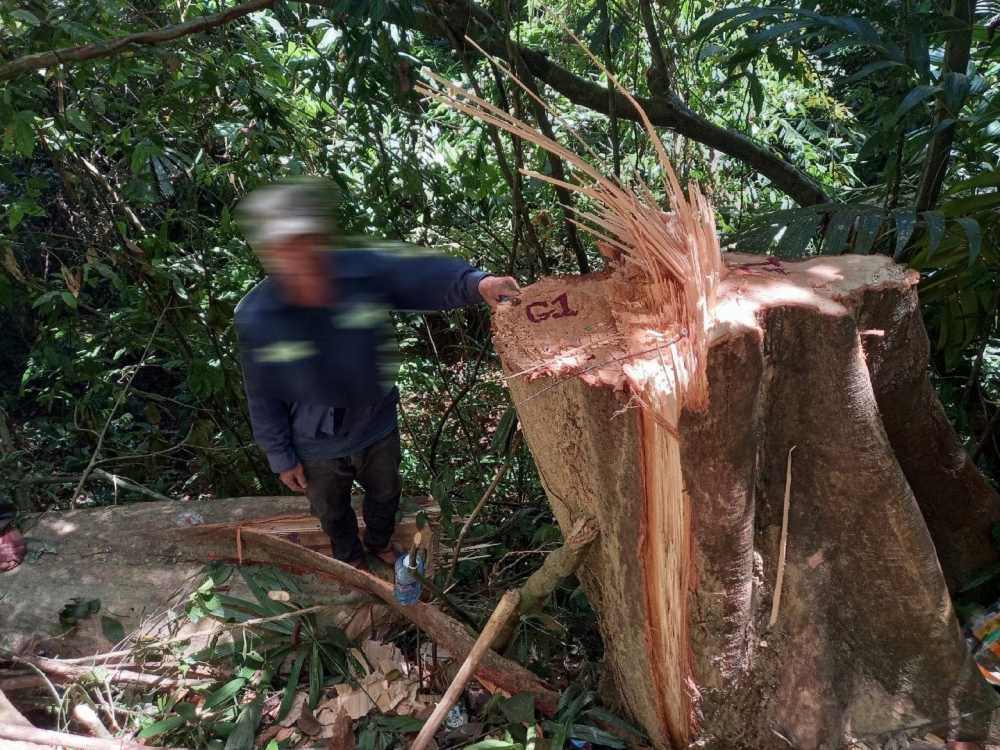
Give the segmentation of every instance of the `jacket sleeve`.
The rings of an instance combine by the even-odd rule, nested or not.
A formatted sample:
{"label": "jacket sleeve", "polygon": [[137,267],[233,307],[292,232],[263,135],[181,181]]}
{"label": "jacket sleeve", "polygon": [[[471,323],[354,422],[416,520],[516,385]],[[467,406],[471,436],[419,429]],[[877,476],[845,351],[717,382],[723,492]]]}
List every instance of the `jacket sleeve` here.
{"label": "jacket sleeve", "polygon": [[270,467],[276,474],[290,469],[299,463],[299,458],[292,447],[289,405],[283,400],[250,394],[255,390],[251,386],[255,376],[253,361],[249,354],[256,345],[256,325],[251,314],[252,298],[258,293],[259,285],[236,306],[234,324],[239,344],[241,362],[247,394],[252,429],[255,440],[267,455]]}
{"label": "jacket sleeve", "polygon": [[480,281],[491,274],[480,271],[461,259],[439,254],[430,254],[421,247],[410,250],[403,249],[381,254],[381,274],[394,309],[409,311],[449,310],[485,301],[477,288]]}
{"label": "jacket sleeve", "polygon": [[270,467],[276,473],[280,473],[296,466],[301,461],[292,446],[290,417],[288,404],[282,400],[257,396],[248,396],[248,402],[254,438],[267,455]]}

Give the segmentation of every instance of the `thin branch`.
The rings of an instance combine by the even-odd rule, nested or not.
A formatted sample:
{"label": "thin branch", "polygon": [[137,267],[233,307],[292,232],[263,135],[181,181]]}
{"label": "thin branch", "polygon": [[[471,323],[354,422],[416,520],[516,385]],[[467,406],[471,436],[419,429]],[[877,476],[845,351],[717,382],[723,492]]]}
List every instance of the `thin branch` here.
{"label": "thin branch", "polygon": [[500,481],[506,472],[520,446],[523,436],[523,432],[519,430],[516,435],[509,451],[502,464],[497,470],[494,478],[486,491],[463,525],[457,538],[449,571],[443,588],[447,590],[452,582],[456,571],[460,553],[466,536],[472,525],[493,494]]}
{"label": "thin branch", "polygon": [[151,45],[170,41],[219,26],[254,12],[268,8],[274,4],[275,0],[249,0],[249,1],[212,15],[206,16],[187,22],[154,30],[132,33],[98,44],[86,44],[22,57],[0,67],[0,79],[10,79],[30,71],[57,67],[67,63],[85,61],[114,56],[123,52],[134,45]]}
{"label": "thin branch", "polygon": [[103,739],[28,727],[0,725],[0,739],[59,747],[77,748],[79,750],[169,750],[168,748],[139,744],[123,738],[109,739]]}
{"label": "thin branch", "polygon": [[138,363],[130,375],[122,391],[116,401],[99,436],[97,444],[74,492],[70,504],[75,504],[90,473],[97,472],[94,468],[102,448],[104,439],[116,412],[126,396],[135,377],[143,365],[152,347],[161,324],[170,307],[165,307],[158,318],[144,351]]}
{"label": "thin branch", "polygon": [[788,451],[786,471],[786,481],[783,505],[782,521],[779,546],[779,554],[776,579],[771,611],[768,625],[768,629],[772,628],[777,622],[780,605],[785,564],[791,488],[792,470],[792,454],[796,446],[792,446]]}

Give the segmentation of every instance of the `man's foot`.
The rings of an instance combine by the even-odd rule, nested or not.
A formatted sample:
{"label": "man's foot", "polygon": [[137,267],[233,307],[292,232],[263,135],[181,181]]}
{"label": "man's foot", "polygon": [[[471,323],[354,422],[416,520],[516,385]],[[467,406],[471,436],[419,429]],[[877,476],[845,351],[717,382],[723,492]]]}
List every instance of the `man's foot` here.
{"label": "man's foot", "polygon": [[26,551],[26,544],[20,532],[14,525],[10,524],[0,532],[0,572],[9,571],[18,566],[23,561]]}
{"label": "man's foot", "polygon": [[360,571],[367,571],[368,567],[366,559],[364,556],[362,556],[354,560],[349,561],[345,561],[346,564],[351,566]]}
{"label": "man's foot", "polygon": [[371,547],[366,545],[368,551],[388,566],[393,567],[398,559],[406,552],[405,548],[397,542],[391,541],[384,546],[380,548]]}

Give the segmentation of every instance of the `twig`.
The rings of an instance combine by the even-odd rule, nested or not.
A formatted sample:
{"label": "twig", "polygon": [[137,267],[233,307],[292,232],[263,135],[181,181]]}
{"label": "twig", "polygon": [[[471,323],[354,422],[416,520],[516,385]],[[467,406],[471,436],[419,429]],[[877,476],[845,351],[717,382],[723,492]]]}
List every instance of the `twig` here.
{"label": "twig", "polygon": [[109,739],[102,739],[40,729],[32,727],[6,726],[0,725],[0,739],[33,743],[43,745],[68,747],[80,750],[170,750],[160,746],[142,745],[123,738]]}
{"label": "twig", "polygon": [[127,394],[134,379],[138,372],[142,367],[149,353],[164,317],[170,308],[165,306],[156,323],[142,355],[138,363],[131,373],[122,391],[116,400],[101,432],[91,458],[80,479],[71,499],[71,505],[75,505],[89,474],[93,471],[103,445],[104,439],[116,412]]}
{"label": "twig", "polygon": [[456,676],[443,697],[411,746],[409,750],[424,750],[465,687],[479,663],[489,650],[494,637],[515,612],[519,601],[519,594],[512,590],[505,593]]}
{"label": "twig", "polygon": [[466,520],[457,538],[449,571],[443,589],[448,589],[453,581],[464,540],[473,523],[488,502],[506,471],[518,449],[522,440],[523,432],[518,430],[510,449],[502,464],[497,470],[493,480],[477,505]]}
{"label": "twig", "polygon": [[215,14],[172,26],[129,34],[108,41],[71,47],[25,56],[0,67],[0,80],[14,77],[32,70],[57,67],[65,63],[90,60],[116,55],[134,45],[140,44],[147,45],[168,41],[199,32],[227,23],[232,20],[269,7],[273,4],[275,0],[252,0]]}
{"label": "twig", "polygon": [[779,548],[779,555],[775,587],[768,628],[772,628],[776,623],[779,611],[786,554],[787,533],[789,512],[791,483],[792,454],[796,446],[792,446],[788,452],[786,472],[786,481],[783,506],[782,523]]}
{"label": "twig", "polygon": [[[114,474],[95,467],[91,472],[91,476],[111,483],[116,487],[121,487],[127,490],[133,491],[159,501],[174,502],[174,499],[139,485],[132,481],[119,475]],[[52,484],[71,484],[80,482],[84,478],[82,474],[66,475],[29,477],[18,480],[20,484],[27,485]]]}
{"label": "twig", "polygon": [[77,703],[74,707],[72,713],[74,719],[79,723],[85,727],[90,734],[96,737],[107,739],[112,739],[112,735],[101,721],[97,714],[90,706],[85,703]]}
{"label": "twig", "polygon": [[[0,652],[13,661],[30,666],[35,669],[58,678],[73,680],[80,678],[92,673],[97,668],[66,664],[59,660],[18,655],[0,648]],[[137,672],[126,670],[110,669],[112,681],[143,686],[186,686],[210,684],[211,680],[190,680],[171,678],[149,673]]]}
{"label": "twig", "polygon": [[[317,605],[274,616],[253,619],[242,622],[232,623],[222,623],[210,630],[198,633],[199,637],[208,638],[224,631],[239,628],[246,628],[292,618],[301,615],[319,611],[329,606],[334,606],[340,602],[329,604]],[[60,663],[68,664],[127,656],[133,654],[133,649],[108,652],[88,657],[59,660]],[[167,645],[191,640],[193,635],[183,635],[142,645],[146,646],[161,647]],[[16,656],[7,651],[12,657]]]}

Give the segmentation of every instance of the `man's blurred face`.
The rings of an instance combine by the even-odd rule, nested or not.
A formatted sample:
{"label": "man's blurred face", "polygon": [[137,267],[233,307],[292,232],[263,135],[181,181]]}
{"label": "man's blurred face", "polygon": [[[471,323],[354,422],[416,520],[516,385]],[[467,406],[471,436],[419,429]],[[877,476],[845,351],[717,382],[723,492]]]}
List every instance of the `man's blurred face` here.
{"label": "man's blurred face", "polygon": [[331,304],[337,286],[324,250],[326,238],[315,235],[288,235],[272,240],[260,249],[259,256],[269,275],[276,280],[282,295],[291,304],[309,307],[322,307]]}

